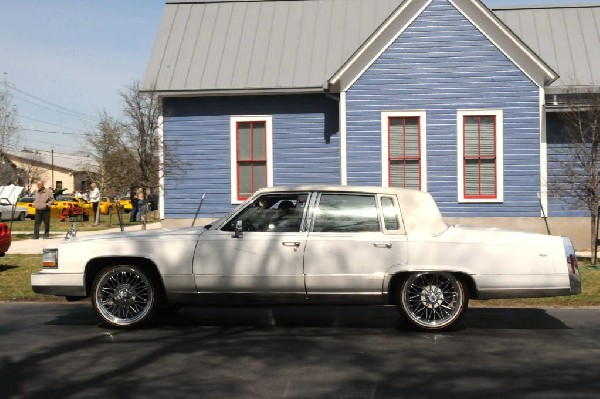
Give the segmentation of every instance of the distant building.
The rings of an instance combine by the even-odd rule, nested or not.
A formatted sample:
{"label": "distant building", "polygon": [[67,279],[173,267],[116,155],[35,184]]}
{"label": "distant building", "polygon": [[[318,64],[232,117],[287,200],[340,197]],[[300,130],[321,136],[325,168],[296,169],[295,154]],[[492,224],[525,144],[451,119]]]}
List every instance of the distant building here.
{"label": "distant building", "polygon": [[85,190],[89,187],[90,179],[85,169],[86,163],[89,163],[89,158],[75,155],[69,155],[55,152],[24,149],[22,151],[6,153],[6,158],[10,160],[20,172],[18,173],[19,179],[18,184],[24,186],[27,192],[36,191],[35,181],[40,179],[46,181],[46,186],[55,189],[64,189],[68,192],[72,192],[76,190]]}

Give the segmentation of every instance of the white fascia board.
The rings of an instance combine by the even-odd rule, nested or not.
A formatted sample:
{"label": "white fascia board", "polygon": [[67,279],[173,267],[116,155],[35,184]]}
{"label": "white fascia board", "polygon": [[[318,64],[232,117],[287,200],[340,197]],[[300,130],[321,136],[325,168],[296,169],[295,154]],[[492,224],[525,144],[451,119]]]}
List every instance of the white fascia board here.
{"label": "white fascia board", "polygon": [[514,64],[533,82],[539,87],[545,87],[560,77],[547,65],[511,31],[488,9],[478,0],[447,0],[466,18]]}
{"label": "white fascia board", "polygon": [[329,81],[329,87],[335,87],[339,82],[340,91],[347,91],[356,81],[407,28],[430,4],[433,0],[405,0],[394,12],[377,30],[334,75]]}

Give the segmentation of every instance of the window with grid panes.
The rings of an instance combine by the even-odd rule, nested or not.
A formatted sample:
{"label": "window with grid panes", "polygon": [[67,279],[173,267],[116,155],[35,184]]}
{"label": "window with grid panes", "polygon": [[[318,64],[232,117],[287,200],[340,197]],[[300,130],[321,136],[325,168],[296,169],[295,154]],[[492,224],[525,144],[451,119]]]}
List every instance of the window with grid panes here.
{"label": "window with grid panes", "polygon": [[266,121],[246,121],[244,122],[237,122],[237,177],[238,199],[243,200],[251,196],[256,190],[267,186],[267,152]]}
{"label": "window with grid panes", "polygon": [[464,198],[497,198],[497,162],[496,139],[496,117],[492,115],[478,115],[476,116],[464,116],[463,122],[464,146],[463,150],[464,162]]}
{"label": "window with grid panes", "polygon": [[420,117],[390,117],[388,120],[389,144],[388,155],[389,169],[389,183],[391,187],[398,187],[416,189],[420,189],[421,175],[420,122]]}

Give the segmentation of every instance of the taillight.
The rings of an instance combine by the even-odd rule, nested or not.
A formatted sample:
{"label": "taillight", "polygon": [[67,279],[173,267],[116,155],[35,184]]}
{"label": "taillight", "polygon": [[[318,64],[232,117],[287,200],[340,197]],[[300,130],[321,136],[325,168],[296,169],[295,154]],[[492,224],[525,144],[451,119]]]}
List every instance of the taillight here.
{"label": "taillight", "polygon": [[577,274],[578,271],[577,260],[576,256],[574,254],[570,254],[567,258],[567,261],[571,268],[572,274]]}

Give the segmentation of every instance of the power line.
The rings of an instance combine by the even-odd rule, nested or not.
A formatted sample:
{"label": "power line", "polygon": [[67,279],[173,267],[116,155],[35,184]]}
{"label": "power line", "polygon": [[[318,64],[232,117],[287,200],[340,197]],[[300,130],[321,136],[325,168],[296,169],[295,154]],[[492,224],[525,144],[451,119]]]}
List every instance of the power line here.
{"label": "power line", "polygon": [[[70,108],[57,104],[34,95],[26,92],[17,88],[15,84],[11,82],[10,85],[13,90],[26,96],[30,97],[51,107],[55,110],[61,111],[64,113],[68,113],[74,116],[81,118],[90,120],[96,122],[98,121],[98,118]],[[43,105],[39,104],[31,103],[35,105],[44,107]],[[20,99],[24,101],[29,102],[29,101],[21,98]]]}
{"label": "power line", "polygon": [[[7,146],[8,149],[18,153],[24,152],[26,150],[30,150],[33,152],[44,153],[44,155],[49,155],[53,152],[55,154],[60,155],[66,158],[69,158],[77,160],[87,158],[86,156],[69,153],[53,150],[47,150],[32,148],[27,148],[23,147],[23,148],[12,146]],[[74,146],[70,148],[75,148]]]}
{"label": "power line", "polygon": [[38,122],[49,125],[63,128],[71,130],[79,131],[82,129],[74,128],[62,125],[44,121],[30,117],[20,115],[20,117],[37,122]]}
{"label": "power line", "polygon": [[24,128],[20,128],[20,130],[28,131],[45,133],[56,134],[71,135],[80,136],[84,137],[87,136],[87,133],[67,132],[53,131],[38,129]]}

